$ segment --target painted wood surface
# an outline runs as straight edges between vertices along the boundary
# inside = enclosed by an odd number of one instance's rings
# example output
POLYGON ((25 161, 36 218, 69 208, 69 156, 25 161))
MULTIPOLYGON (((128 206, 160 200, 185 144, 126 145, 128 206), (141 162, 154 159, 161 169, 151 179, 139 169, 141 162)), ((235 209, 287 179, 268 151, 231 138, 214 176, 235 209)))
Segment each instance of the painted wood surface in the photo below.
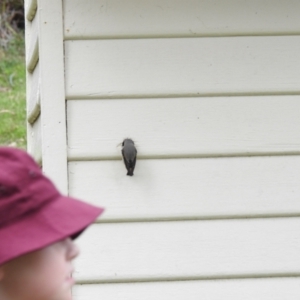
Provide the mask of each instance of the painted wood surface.
POLYGON ((29 97, 27 97, 27 119, 30 124, 33 124, 36 120, 40 113, 40 74, 39 65, 38 62, 34 70, 30 79, 30 90, 29 97))
POLYGON ((280 300, 284 299, 295 300, 299 300, 300 288, 300 278, 268 278, 266 279, 221 280, 197 281, 154 282, 144 283, 126 283, 116 284, 84 285, 76 285, 73 289, 73 300, 80 300, 98 299, 113 300, 117 299, 128 300, 142 300, 164 299, 183 300, 187 299, 192 300, 197 300, 201 299, 210 300, 219 300, 223 299, 238 300, 242 299, 247 300, 255 300, 259 299, 270 300, 280 300))
POLYGON ((129 136, 136 142, 139 157, 188 157, 213 156, 263 154, 284 154, 299 153, 300 147, 300 96, 258 96, 256 97, 224 97, 153 99, 74 100, 67 102, 68 141, 68 153, 69 159, 104 158, 120 158, 120 149, 116 146, 129 136))
MULTIPOLYGON (((35 103, 37 93, 36 93, 38 85, 38 66, 33 73, 30 73, 26 67, 26 102, 27 120, 26 124, 27 130, 26 138, 27 136, 27 147, 28 151, 33 152, 33 145, 35 142, 36 131, 28 120, 29 117, 34 108, 36 101, 35 103)), ((25 26, 26 30, 25 31, 25 42, 26 62, 26 66, 29 61, 29 57, 30 49, 34 40, 34 36, 36 36, 37 32, 38 22, 36 17, 33 22, 31 20, 33 19, 33 15, 31 13, 32 17, 28 19, 28 17, 24 18, 25 26)), ((34 1, 30 1, 27 0, 24 2, 25 14, 27 17, 30 10, 31 12, 30 8, 33 4, 34 7, 34 1)), ((41 148, 38 149, 41 150, 41 148)))
POLYGON ((41 166, 42 162, 42 136, 41 121, 41 117, 38 117, 33 124, 28 124, 28 135, 30 135, 30 143, 28 143, 27 148, 29 154, 32 155, 36 162, 37 161, 41 166))
POLYGON ((109 282, 163 280, 174 280, 236 277, 253 276, 295 275, 300 277, 300 230, 299 232, 300 218, 277 218, 273 219, 214 220, 204 221, 122 223, 98 224, 93 225, 79 238, 78 243, 83 253, 75 262, 75 279, 80 282, 109 282))
POLYGON ((141 97, 219 95, 293 93, 300 93, 300 36, 270 36, 264 37, 189 38, 157 39, 93 40, 65 41, 66 95, 68 99, 120 97, 141 97))
POLYGON ((300 9, 300 2, 294 0, 282 1, 278 0, 274 1, 266 0, 260 1, 242 0, 231 0, 227 1, 217 0, 202 0, 198 1, 190 0, 181 0, 177 1, 167 0, 155 0, 139 2, 132 0, 68 0, 63 1, 65 14, 64 23, 64 34, 67 39, 109 38, 124 37, 135 37, 188 36, 254 35, 269 34, 300 34, 300 22, 298 13, 300 9))
POLYGON ((137 160, 136 168, 134 177, 126 176, 125 166, 121 160, 117 161, 93 161, 73 162, 69 163, 69 191, 71 195, 84 199, 93 204, 106 207, 107 211, 100 220, 144 220, 198 218, 212 218, 246 216, 250 217, 280 215, 300 215, 300 187, 299 183, 300 173, 300 156, 279 157, 247 157, 208 159, 189 159, 137 160))
POLYGON ((34 18, 30 25, 30 32, 31 30, 30 36, 30 40, 26 41, 27 45, 28 44, 26 52, 26 65, 28 72, 32 73, 34 70, 38 62, 39 58, 39 54, 38 41, 39 35, 38 26, 39 26, 38 22, 38 18, 34 18))
POLYGON ((68 193, 67 167, 66 148, 66 118, 65 99, 64 76, 64 59, 63 36, 63 25, 62 4, 61 0, 39 0, 39 7, 38 14, 40 35, 39 36, 39 56, 41 83, 41 124, 43 141, 42 145, 43 165, 43 170, 54 182, 61 192, 68 193))
POLYGON ((37 8, 37 0, 25 0, 25 12, 26 18, 28 21, 32 21, 34 18, 36 14, 37 8))

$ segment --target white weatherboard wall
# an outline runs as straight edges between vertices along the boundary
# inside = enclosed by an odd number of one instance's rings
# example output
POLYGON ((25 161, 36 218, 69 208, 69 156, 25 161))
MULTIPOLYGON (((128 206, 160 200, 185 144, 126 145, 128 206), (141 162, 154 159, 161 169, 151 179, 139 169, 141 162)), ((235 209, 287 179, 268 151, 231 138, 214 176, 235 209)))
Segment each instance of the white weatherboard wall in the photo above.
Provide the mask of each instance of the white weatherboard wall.
POLYGON ((43 0, 27 1, 27 33, 29 150, 43 165, 44 170, 69 194, 106 208, 105 214, 78 240, 82 253, 75 264, 76 285, 73 290, 74 300, 107 299, 215 299, 298 299, 300 292, 300 181, 300 2, 295 0, 282 1, 225 0, 154 0, 150 1, 118 0, 43 0), (122 162, 120 142, 128 136, 136 142, 138 157, 135 175, 129 178, 122 162))

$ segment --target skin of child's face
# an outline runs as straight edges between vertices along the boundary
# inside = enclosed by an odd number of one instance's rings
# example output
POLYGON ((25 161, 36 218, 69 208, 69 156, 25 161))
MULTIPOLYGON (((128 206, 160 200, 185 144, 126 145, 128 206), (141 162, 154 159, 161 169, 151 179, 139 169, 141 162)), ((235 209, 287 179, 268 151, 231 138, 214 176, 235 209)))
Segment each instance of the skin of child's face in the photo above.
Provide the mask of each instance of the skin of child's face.
POLYGON ((71 287, 74 283, 71 275, 73 270, 71 262, 79 254, 79 250, 70 238, 67 238, 37 251, 31 252, 14 259, 5 264, 0 267, 0 298, 4 300, 72 300, 71 287))

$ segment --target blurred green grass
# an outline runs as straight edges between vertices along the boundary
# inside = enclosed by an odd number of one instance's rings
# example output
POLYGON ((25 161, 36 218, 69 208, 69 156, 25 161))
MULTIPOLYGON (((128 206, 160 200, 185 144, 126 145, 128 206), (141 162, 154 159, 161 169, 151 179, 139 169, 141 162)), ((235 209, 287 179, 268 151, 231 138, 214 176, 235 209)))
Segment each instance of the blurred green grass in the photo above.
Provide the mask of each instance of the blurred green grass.
POLYGON ((0 47, 0 145, 8 145, 22 148, 26 148, 26 80, 24 48, 24 38, 23 33, 21 33, 14 36, 14 37, 6 49, 0 47))

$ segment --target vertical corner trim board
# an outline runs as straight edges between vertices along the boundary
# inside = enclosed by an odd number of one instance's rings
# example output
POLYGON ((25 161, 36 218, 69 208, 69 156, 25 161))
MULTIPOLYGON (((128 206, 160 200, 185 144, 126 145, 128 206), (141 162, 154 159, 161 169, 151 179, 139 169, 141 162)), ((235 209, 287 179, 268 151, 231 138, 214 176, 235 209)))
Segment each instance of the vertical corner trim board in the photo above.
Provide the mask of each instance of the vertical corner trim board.
POLYGON ((65 41, 66 94, 67 99, 99 98, 192 96, 219 95, 288 94, 292 93, 300 94, 300 36, 266 36, 254 37, 247 36, 245 37, 199 38, 123 39, 65 41))
POLYGON ((43 142, 42 145, 43 167, 44 172, 52 179, 61 191, 66 194, 68 193, 67 165, 66 148, 66 123, 64 73, 63 25, 62 0, 39 0, 38 4, 39 6, 38 14, 39 26, 39 58, 41 82, 40 86, 41 104, 41 125, 43 142))

